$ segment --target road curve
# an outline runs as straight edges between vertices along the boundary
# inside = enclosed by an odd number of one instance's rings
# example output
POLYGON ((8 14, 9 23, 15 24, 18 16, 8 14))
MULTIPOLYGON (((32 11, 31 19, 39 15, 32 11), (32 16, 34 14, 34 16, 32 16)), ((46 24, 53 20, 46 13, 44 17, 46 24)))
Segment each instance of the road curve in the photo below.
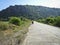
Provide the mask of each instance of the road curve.
POLYGON ((33 23, 29 28, 29 33, 28 31, 27 36, 24 41, 22 45, 60 45, 60 28, 48 25, 40 23, 34 21, 34 25, 33 23))

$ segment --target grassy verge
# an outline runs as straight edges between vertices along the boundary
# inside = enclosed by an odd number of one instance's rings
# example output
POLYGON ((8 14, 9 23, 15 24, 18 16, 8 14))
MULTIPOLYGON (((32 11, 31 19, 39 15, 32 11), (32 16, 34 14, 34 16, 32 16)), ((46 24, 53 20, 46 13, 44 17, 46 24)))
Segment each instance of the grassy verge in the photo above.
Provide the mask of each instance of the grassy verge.
POLYGON ((27 31, 28 33, 28 28, 31 23, 31 21, 26 19, 27 20, 23 21, 23 23, 19 26, 12 24, 8 22, 0 21, 0 43, 1 41, 0 45, 9 45, 7 44, 12 45, 17 45, 21 43, 24 39, 26 35, 27 31))

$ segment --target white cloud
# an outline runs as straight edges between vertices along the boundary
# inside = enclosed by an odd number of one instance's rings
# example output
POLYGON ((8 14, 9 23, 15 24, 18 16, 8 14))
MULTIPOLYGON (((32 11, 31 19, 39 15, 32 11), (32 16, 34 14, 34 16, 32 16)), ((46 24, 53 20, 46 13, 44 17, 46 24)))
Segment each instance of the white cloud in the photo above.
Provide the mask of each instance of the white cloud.
POLYGON ((50 7, 53 7, 60 8, 60 0, 39 0, 38 6, 39 5, 50 7))

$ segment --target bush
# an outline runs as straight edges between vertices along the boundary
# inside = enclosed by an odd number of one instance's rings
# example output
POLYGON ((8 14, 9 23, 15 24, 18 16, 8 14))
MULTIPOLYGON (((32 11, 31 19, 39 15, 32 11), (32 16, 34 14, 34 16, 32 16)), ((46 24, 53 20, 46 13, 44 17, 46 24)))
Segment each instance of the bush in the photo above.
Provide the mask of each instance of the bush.
POLYGON ((57 18, 56 16, 56 21, 55 25, 59 27, 60 27, 60 16, 58 16, 57 18))
POLYGON ((39 22, 45 23, 51 25, 52 25, 60 27, 60 16, 56 17, 50 17, 43 19, 36 20, 39 22))
POLYGON ((43 23, 45 22, 45 19, 40 19, 36 21, 43 23))
POLYGON ((45 21, 45 23, 49 24, 53 24, 55 20, 53 19, 55 18, 47 18, 45 21))
POLYGON ((11 17, 9 21, 10 23, 20 26, 21 20, 20 18, 16 17, 11 17))

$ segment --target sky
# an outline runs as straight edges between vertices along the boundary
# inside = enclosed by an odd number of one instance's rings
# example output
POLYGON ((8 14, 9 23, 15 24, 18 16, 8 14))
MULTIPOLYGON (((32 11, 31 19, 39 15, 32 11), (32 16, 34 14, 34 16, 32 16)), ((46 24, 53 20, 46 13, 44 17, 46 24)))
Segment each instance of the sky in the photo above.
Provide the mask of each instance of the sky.
POLYGON ((0 0, 0 10, 2 10, 10 6, 11 5, 34 5, 43 6, 55 8, 60 8, 60 0, 0 0))

